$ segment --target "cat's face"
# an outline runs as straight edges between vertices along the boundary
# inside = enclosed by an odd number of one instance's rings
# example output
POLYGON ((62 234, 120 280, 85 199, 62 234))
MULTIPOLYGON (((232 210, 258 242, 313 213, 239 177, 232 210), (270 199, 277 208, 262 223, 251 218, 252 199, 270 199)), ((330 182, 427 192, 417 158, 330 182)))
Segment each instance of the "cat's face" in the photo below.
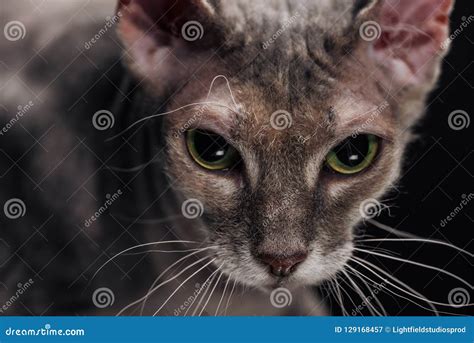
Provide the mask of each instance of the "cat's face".
POLYGON ((366 6, 351 10, 336 28, 330 22, 353 4, 342 0, 332 7, 323 1, 318 5, 302 2, 292 12, 275 0, 270 8, 281 15, 259 13, 272 25, 260 26, 247 32, 242 23, 250 28, 256 25, 252 18, 260 9, 248 2, 248 12, 224 5, 213 7, 208 3, 193 2, 197 20, 207 24, 209 38, 197 49, 188 45, 197 44, 172 35, 183 22, 182 15, 149 37, 135 26, 148 2, 133 1, 127 8, 131 20, 125 19, 121 28, 122 40, 141 46, 141 51, 135 50, 131 68, 148 80, 151 92, 170 95, 167 110, 173 113, 162 118, 167 157, 166 168, 171 183, 187 199, 197 199, 202 206, 207 241, 214 246, 215 264, 241 282, 256 286, 273 286, 279 284, 315 284, 333 277, 351 257, 355 225, 367 215, 365 206, 383 194, 397 179, 404 149, 409 139, 408 129, 422 110, 424 98, 435 80, 439 61, 433 54, 439 47, 415 41, 416 37, 398 39, 396 27, 404 23, 417 24, 439 46, 446 32, 445 19, 450 7, 449 1, 424 1, 412 14, 413 6, 402 1, 367 2, 366 6), (375 42, 364 38, 358 28, 370 19, 378 19, 380 37, 375 42), (269 46, 262 48, 262 37, 272 37, 272 28, 285 27, 288 32, 282 34, 269 46), (167 38, 165 48, 153 47, 167 33, 175 38, 167 38), (310 21, 311 9, 329 20, 310 21), (140 72, 149 63, 158 74, 140 72), (416 11, 431 9, 433 21, 425 14, 416 11), (287 24, 283 18, 299 18, 299 22, 287 24))

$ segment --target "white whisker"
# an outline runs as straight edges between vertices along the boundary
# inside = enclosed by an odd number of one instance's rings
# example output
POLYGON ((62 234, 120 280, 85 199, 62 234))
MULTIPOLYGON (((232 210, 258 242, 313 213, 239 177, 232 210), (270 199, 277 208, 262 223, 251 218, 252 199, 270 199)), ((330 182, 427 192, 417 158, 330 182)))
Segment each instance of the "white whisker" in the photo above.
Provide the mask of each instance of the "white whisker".
POLYGON ((228 277, 223 290, 222 295, 219 302, 214 316, 217 316, 222 302, 225 296, 226 291, 230 280, 232 275, 232 273, 230 273, 228 277))
POLYGON ((216 260, 216 258, 214 258, 199 269, 190 276, 183 281, 172 293, 165 301, 160 307, 153 315, 154 316, 156 316, 159 312, 168 302, 184 284, 201 271, 216 260))
MULTIPOLYGON (((444 303, 435 301, 428 299, 418 292, 392 275, 387 272, 381 268, 369 262, 359 258, 354 257, 353 261, 366 269, 370 271, 379 277, 385 282, 391 285, 401 291, 413 297, 423 301, 429 304, 433 311, 439 312, 434 305, 437 305, 451 307, 456 307, 453 305, 448 303, 444 303), (411 292, 408 292, 394 284, 385 278, 379 276, 372 270, 365 265, 366 264, 370 266, 393 280, 411 292)), ((467 304, 464 306, 470 306, 474 305, 474 304, 467 304)))
POLYGON ((155 114, 144 117, 136 121, 123 130, 117 134, 105 140, 105 142, 108 142, 117 138, 134 127, 138 124, 145 121, 158 117, 177 112, 184 109, 191 107, 203 105, 209 105, 213 106, 222 107, 231 110, 232 112, 236 111, 232 109, 226 105, 219 103, 215 102, 211 102, 205 101, 207 102, 201 102, 193 103, 185 105, 173 110, 155 114))
POLYGON ((474 289, 474 286, 469 283, 460 277, 450 272, 449 272, 437 267, 406 259, 396 257, 383 254, 363 249, 355 248, 354 249, 354 250, 362 252, 369 254, 378 256, 406 263, 411 264, 429 269, 434 270, 446 275, 450 276, 454 278, 473 289, 474 289))
MULTIPOLYGON (((207 300, 201 310, 198 316, 200 317, 203 313, 213 295, 215 290, 218 285, 221 278, 223 274, 222 272, 221 272, 213 288, 212 289, 210 294, 207 300)), ((219 270, 222 268, 223 264, 217 269, 219 270)))
MULTIPOLYGON (((195 265, 209 258, 210 257, 206 256, 202 258, 201 258, 182 270, 182 271, 170 279, 169 279, 165 281, 153 288, 148 291, 147 294, 123 308, 117 315, 117 316, 121 315, 124 311, 133 306, 141 302, 142 301, 146 301, 151 294, 164 285, 172 281, 178 277, 182 274, 187 270, 191 268, 195 265)), ((141 314, 143 314, 144 306, 143 304, 141 311, 141 314)))
POLYGON ((232 294, 233 296, 234 291, 237 281, 236 279, 235 279, 229 296, 226 303, 226 307, 224 312, 224 316, 228 315, 227 314, 228 309, 231 302, 232 294))
POLYGON ((467 251, 452 244, 445 242, 436 240, 420 238, 408 238, 404 239, 392 238, 394 239, 388 238, 384 238, 380 239, 367 239, 357 241, 359 242, 419 242, 436 244, 446 246, 456 250, 467 255, 474 258, 474 254, 467 251))
MULTIPOLYGON (((201 296, 198 303, 195 308, 192 314, 192 316, 196 316, 195 315, 199 309, 203 300, 204 300, 206 296, 209 291, 219 269, 216 269, 206 280, 204 284, 204 285, 206 288, 204 292, 201 296)), ((191 307, 191 306, 187 309, 189 310, 191 307)), ((186 315, 188 311, 186 311, 185 314, 186 315)))
POLYGON ((361 299, 365 302, 370 313, 374 316, 376 315, 381 316, 382 314, 378 311, 375 308, 370 302, 366 296, 362 291, 359 286, 355 283, 348 273, 344 270, 342 270, 343 273, 347 278, 353 286, 355 291, 360 295, 361 299))
POLYGON ((200 242, 191 241, 179 240, 175 240, 173 241, 169 241, 153 242, 141 244, 128 248, 118 253, 112 257, 101 266, 94 274, 91 279, 91 280, 95 278, 98 273, 108 264, 116 258, 121 255, 129 251, 142 247, 146 246, 163 244, 176 243, 191 243, 196 244, 200 242))
POLYGON ((350 269, 355 276, 362 281, 362 282, 370 292, 372 297, 373 297, 383 314, 384 316, 388 316, 388 315, 384 307, 378 298, 375 294, 370 286, 367 282, 366 280, 361 277, 356 269, 347 264, 346 267, 350 269))

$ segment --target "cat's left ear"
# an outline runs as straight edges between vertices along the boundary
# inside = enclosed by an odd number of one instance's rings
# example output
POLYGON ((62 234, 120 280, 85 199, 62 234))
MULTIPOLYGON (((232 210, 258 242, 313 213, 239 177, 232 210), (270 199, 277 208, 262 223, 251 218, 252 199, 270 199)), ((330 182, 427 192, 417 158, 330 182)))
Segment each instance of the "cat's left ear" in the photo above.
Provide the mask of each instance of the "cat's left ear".
POLYGON ((219 31, 213 27, 216 15, 214 9, 207 0, 119 0, 117 14, 120 18, 117 29, 118 35, 124 46, 124 55, 129 68, 134 75, 146 85, 154 89, 155 93, 162 95, 170 91, 189 76, 206 53, 215 45, 219 31))
POLYGON ((402 88, 406 86, 423 86, 432 83, 437 77, 440 63, 449 45, 449 17, 453 4, 453 0, 380 0, 369 2, 369 6, 360 12, 356 22, 361 41, 367 48, 367 53, 383 71, 395 87, 402 88))

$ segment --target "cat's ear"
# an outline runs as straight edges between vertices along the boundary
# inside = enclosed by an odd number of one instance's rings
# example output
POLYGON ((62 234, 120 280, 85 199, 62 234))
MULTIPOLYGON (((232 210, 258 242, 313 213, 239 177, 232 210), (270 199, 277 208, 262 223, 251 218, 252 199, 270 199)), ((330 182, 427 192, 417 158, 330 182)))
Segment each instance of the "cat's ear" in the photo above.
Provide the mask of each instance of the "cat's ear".
POLYGON ((378 1, 370 1, 366 9, 361 11, 357 23, 361 40, 368 48, 368 55, 382 68, 385 75, 390 78, 390 82, 394 82, 393 86, 400 88, 407 86, 423 86, 431 83, 436 79, 442 57, 447 50, 449 30, 449 15, 451 11, 453 0, 380 0, 378 1))
POLYGON ((210 27, 214 14, 214 10, 206 0, 119 0, 117 12, 120 17, 118 25, 118 35, 124 46, 124 54, 130 68, 137 78, 145 80, 147 84, 160 91, 165 87, 170 88, 187 74, 190 60, 209 47, 216 39, 210 27))

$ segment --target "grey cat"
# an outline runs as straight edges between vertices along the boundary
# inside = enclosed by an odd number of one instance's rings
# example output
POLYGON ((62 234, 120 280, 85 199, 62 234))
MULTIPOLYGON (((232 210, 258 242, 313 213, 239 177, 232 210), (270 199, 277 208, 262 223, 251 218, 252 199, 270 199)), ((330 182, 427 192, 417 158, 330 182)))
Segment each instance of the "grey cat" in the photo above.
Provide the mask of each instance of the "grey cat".
POLYGON ((425 100, 438 78, 441 60, 447 50, 449 16, 452 0, 272 0, 266 1, 172 0, 121 0, 115 15, 105 3, 67 5, 52 0, 34 9, 29 2, 8 6, 2 24, 18 19, 26 29, 25 38, 1 41, 1 123, 5 128, 0 137, 0 205, 15 198, 20 211, 1 216, 0 282, 2 314, 35 314, 260 315, 320 315, 329 313, 312 288, 334 278, 351 260, 357 224, 364 218, 364 205, 383 196, 397 180, 405 148, 411 138, 411 128, 424 112, 425 100))

